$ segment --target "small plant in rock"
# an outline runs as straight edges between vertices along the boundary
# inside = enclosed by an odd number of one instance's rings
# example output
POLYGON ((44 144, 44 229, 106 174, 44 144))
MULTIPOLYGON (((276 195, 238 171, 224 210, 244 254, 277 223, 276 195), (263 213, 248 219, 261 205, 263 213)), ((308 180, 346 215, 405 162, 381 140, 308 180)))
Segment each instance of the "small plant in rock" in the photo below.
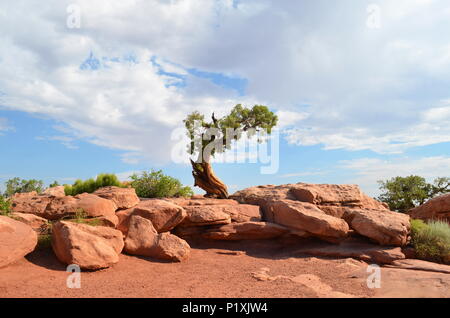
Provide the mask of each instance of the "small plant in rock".
POLYGON ((450 226, 447 222, 441 221, 430 221, 426 223, 420 220, 411 220, 411 228, 412 244, 414 247, 417 257, 424 260, 441 263, 450 264, 450 226))
POLYGON ((192 189, 188 186, 183 186, 180 181, 172 177, 163 174, 161 170, 157 171, 153 170, 150 172, 143 171, 141 174, 135 174, 130 177, 132 181, 131 181, 130 185, 136 190, 136 194, 140 197, 145 198, 180 197, 189 197, 193 195, 192 189))

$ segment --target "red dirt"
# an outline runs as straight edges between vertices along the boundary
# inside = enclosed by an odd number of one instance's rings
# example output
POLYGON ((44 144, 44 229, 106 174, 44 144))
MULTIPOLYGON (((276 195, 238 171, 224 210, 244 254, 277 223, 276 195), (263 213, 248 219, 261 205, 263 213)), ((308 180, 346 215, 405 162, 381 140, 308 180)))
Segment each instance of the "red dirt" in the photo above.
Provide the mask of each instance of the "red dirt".
MULTIPOLYGON (((50 249, 41 249, 34 252, 21 261, 0 270, 0 298, 19 297, 129 297, 170 298, 174 297, 187 298, 260 298, 347 297, 382 297, 384 290, 370 290, 366 284, 366 272, 367 264, 350 259, 333 260, 302 256, 293 253, 294 249, 282 248, 275 242, 226 242, 212 244, 193 244, 191 258, 185 263, 168 263, 121 254, 120 262, 111 268, 95 272, 81 272, 81 289, 70 289, 66 287, 66 280, 69 274, 65 271, 66 267, 57 260, 50 249)), ((390 282, 387 292, 388 297, 405 295, 402 290, 411 288, 405 276, 414 277, 416 284, 419 271, 385 269, 389 271, 390 282), (399 285, 399 290, 395 290, 395 279, 400 276, 403 283, 399 285), (394 271, 400 271, 400 275, 394 275, 394 271)), ((449 297, 450 275, 444 274, 427 273, 432 278, 434 295, 449 297)))

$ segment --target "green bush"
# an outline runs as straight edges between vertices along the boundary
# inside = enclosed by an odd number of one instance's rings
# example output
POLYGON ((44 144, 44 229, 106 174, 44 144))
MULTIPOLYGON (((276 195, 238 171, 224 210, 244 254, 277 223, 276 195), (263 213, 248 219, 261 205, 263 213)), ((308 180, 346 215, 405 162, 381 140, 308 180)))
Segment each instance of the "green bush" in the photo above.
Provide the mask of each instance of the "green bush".
POLYGON ((94 193, 97 189, 108 186, 113 186, 122 187, 124 186, 118 179, 116 175, 112 174, 99 174, 95 180, 93 178, 84 181, 80 180, 76 180, 73 185, 65 185, 65 194, 74 196, 78 194, 85 193, 94 193))
POLYGON ((441 263, 450 263, 450 225, 443 221, 431 221, 427 223, 419 220, 411 220, 411 231, 412 241, 417 257, 421 259, 441 263))
POLYGON ((152 198, 175 197, 189 197, 193 195, 193 192, 191 188, 187 186, 182 186, 180 181, 172 177, 164 175, 161 170, 157 171, 152 170, 151 172, 143 171, 140 175, 136 174, 130 176, 131 180, 131 186, 135 189, 138 196, 144 198, 152 198))
POLYGON ((49 189, 50 188, 56 187, 61 185, 57 182, 59 181, 55 181, 49 185, 49 189))
POLYGON ((1 195, 0 196, 0 215, 4 215, 6 216, 10 214, 11 204, 9 200, 1 195))
POLYGON ((29 180, 23 180, 19 178, 15 178, 11 179, 6 182, 6 187, 5 196, 10 197, 16 193, 25 193, 35 191, 40 194, 44 189, 44 184, 42 180, 37 180, 33 179, 29 180))

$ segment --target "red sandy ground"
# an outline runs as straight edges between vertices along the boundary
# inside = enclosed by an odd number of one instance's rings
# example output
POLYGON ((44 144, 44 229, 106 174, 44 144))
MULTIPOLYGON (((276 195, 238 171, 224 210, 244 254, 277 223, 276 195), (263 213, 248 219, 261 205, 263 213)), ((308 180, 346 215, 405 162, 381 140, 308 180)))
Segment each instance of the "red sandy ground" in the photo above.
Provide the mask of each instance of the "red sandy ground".
POLYGON ((81 289, 70 289, 66 287, 66 280, 69 274, 65 271, 66 267, 57 260, 50 249, 39 249, 17 263, 0 270, 0 298, 19 297, 93 297, 207 298, 211 297, 226 298, 270 298, 286 297, 290 298, 319 297, 450 297, 450 275, 444 274, 385 268, 382 269, 382 288, 375 290, 367 288, 367 264, 351 259, 322 259, 295 254, 295 248, 283 248, 275 242, 226 242, 207 245, 207 243, 193 244, 191 258, 185 263, 167 263, 133 256, 121 255, 120 262, 111 268, 95 272, 81 272, 81 289))

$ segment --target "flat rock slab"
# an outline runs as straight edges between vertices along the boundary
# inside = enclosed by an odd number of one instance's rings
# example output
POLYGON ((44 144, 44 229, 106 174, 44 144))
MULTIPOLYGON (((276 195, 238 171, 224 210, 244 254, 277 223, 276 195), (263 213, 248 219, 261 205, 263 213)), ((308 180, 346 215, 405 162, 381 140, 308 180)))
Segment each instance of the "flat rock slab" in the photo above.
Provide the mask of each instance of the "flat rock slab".
POLYGON ((415 259, 407 259, 403 260, 399 260, 395 261, 391 264, 385 267, 404 269, 424 271, 443 273, 450 274, 450 266, 448 265, 441 264, 424 261, 415 259))
POLYGON ((246 222, 244 223, 234 223, 222 226, 214 230, 212 230, 203 234, 202 237, 209 239, 218 240, 249 240, 268 239, 272 239, 280 236, 290 231, 286 228, 276 224, 265 222, 246 222))
POLYGON ((0 268, 4 267, 17 261, 34 250, 37 244, 37 234, 31 227, 21 222, 17 221, 5 216, 0 216, 0 268))
POLYGON ((312 246, 298 250, 298 252, 315 256, 322 256, 344 258, 356 258, 368 262, 372 262, 382 264, 390 264, 396 261, 405 259, 405 256, 399 247, 383 247, 364 242, 356 239, 349 239, 338 245, 312 246))

